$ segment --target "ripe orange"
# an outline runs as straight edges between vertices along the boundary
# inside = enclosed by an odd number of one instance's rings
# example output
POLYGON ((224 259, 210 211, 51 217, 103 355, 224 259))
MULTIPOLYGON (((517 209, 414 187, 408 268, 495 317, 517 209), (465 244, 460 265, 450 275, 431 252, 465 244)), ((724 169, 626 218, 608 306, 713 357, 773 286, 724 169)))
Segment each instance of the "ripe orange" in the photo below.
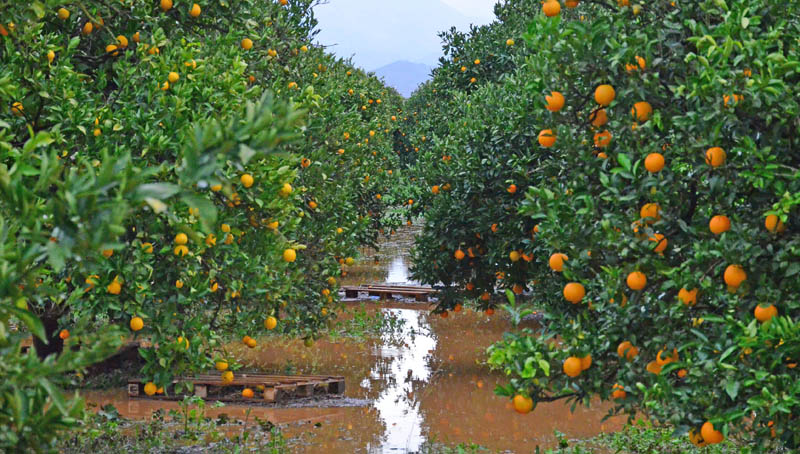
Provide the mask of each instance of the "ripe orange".
POLYGON ((244 50, 248 50, 252 49, 253 45, 253 41, 252 40, 248 38, 244 38, 241 42, 241 46, 244 50))
POLYGON ((608 118, 607 113, 605 109, 599 109, 594 111, 590 116, 591 123, 593 126, 600 127, 604 125, 608 122, 608 118))
POLYGON ((581 370, 586 370, 590 368, 592 363, 592 358, 591 354, 588 354, 582 358, 580 358, 581 362, 581 370))
POLYGON ((561 93, 554 90, 551 94, 545 97, 547 104, 546 109, 552 112, 556 112, 560 111, 563 107, 565 103, 565 99, 561 93))
POLYGON ((491 299, 491 295, 487 292, 484 292, 481 296, 481 300, 485 301, 489 301, 491 299))
POLYGON ((611 133, 607 130, 601 132, 595 133, 593 138, 595 146, 599 148, 603 148, 607 147, 610 143, 612 139, 611 133))
POLYGON ((524 286, 518 283, 513 285, 512 291, 517 295, 521 295, 524 291, 524 286))
POLYGON ((250 188, 254 183, 254 179, 252 175, 248 174, 243 174, 240 178, 240 180, 242 184, 245 188, 250 188))
POLYGON ((473 283, 472 282, 468 282, 465 287, 467 291, 471 291, 475 288, 473 283))
POLYGON ((626 282, 628 287, 635 291, 639 291, 643 289, 646 285, 647 281, 646 275, 639 271, 635 271, 630 273, 627 277, 626 282))
POLYGON ((226 370, 221 374, 221 378, 223 382, 223 383, 228 384, 232 383, 234 380, 234 374, 231 370, 226 370))
POLYGON ((277 320, 274 316, 270 316, 265 319, 264 323, 264 327, 268 330, 273 330, 277 325, 277 320))
POLYGON ((631 342, 627 341, 623 341, 618 345, 617 352, 619 356, 628 360, 631 361, 637 356, 639 351, 637 347, 633 346, 631 342))
POLYGON ((59 19, 63 20, 67 20, 70 16, 70 12, 66 9, 62 7, 58 10, 57 15, 59 19))
POLYGON ((494 313, 494 309, 492 308, 487 308, 485 312, 486 315, 488 316, 492 316, 494 313))
POLYGON ((565 6, 567 6, 569 8, 575 8, 578 6, 579 2, 579 0, 566 0, 565 2, 565 6))
POLYGON ((91 22, 87 22, 82 29, 82 34, 85 35, 90 35, 94 28, 91 22))
POLYGON ((608 106, 615 98, 616 94, 614 88, 610 85, 604 84, 597 87, 595 91, 595 101, 599 104, 603 106, 608 106))
POLYGON ((698 290, 697 288, 690 290, 685 289, 687 288, 681 288, 678 294, 678 298, 687 306, 694 306, 697 302, 697 298, 698 290))
POLYGON ((173 6, 173 1, 171 0, 161 0, 160 2, 160 6, 162 10, 166 12, 166 11, 170 10, 173 6))
POLYGON ((542 147, 548 148, 553 146, 556 141, 556 136, 554 132, 550 129, 545 129, 540 132, 538 136, 538 141, 542 147))
POLYGON ((656 363, 661 366, 665 365, 670 363, 679 361, 679 355, 677 349, 678 348, 674 348, 671 355, 665 356, 664 355, 665 352, 664 349, 658 351, 656 358, 656 363))
POLYGON ((449 315, 448 311, 444 311, 439 314, 441 318, 447 318, 449 315))
POLYGON ((187 244, 188 240, 188 236, 184 233, 180 233, 176 235, 174 239, 174 243, 178 245, 183 245, 187 244))
POLYGON ((665 160, 663 155, 659 153, 650 153, 645 159, 644 165, 647 171, 651 173, 656 173, 660 171, 664 168, 665 164, 665 160))
POLYGON ((70 337, 70 332, 66 329, 62 329, 59 333, 59 338, 63 340, 65 340, 70 337))
POLYGON ((652 237, 648 240, 656 243, 655 249, 654 247, 652 252, 661 253, 667 248, 668 241, 664 235, 659 233, 655 233, 652 237))
POLYGON ((140 330, 143 329, 144 323, 142 318, 137 316, 131 319, 129 324, 131 329, 135 332, 140 330))
POLYGON ((571 356, 564 361, 563 366, 563 370, 566 375, 570 377, 574 378, 580 375, 582 371, 582 364, 581 359, 577 357, 571 356))
POLYGON ((677 376, 681 379, 686 377, 688 373, 687 369, 680 369, 679 371, 678 369, 677 376))
POLYGON ((564 261, 568 260, 568 255, 561 253, 553 253, 549 259, 549 265, 552 270, 558 272, 563 272, 564 261))
POLYGON ((747 275, 743 268, 739 265, 729 265, 724 272, 724 280, 727 285, 734 288, 738 288, 741 284, 743 282, 747 279, 747 275))
POLYGON ((689 432, 689 436, 690 442, 694 445, 698 447, 704 447, 709 444, 704 440, 699 431, 695 429, 691 429, 689 432))
POLYGON ((465 254, 461 249, 457 249, 459 250, 455 251, 454 256, 456 260, 462 260, 465 258, 465 254))
POLYGON ((514 396, 513 401, 512 399, 514 410, 521 414, 526 414, 530 412, 533 408, 533 402, 531 398, 523 396, 518 394, 514 396))
POLYGON ((511 251, 509 254, 509 259, 513 262, 517 262, 520 260, 521 256, 519 252, 517 251, 511 251))
POLYGON ((783 221, 776 215, 768 215, 765 219, 765 227, 769 232, 774 233, 782 233, 785 231, 786 227, 783 221))
POLYGON ((648 222, 655 222, 661 218, 660 213, 661 210, 659 205, 656 203, 647 203, 641 207, 640 212, 640 217, 643 219, 652 219, 648 222))
POLYGON ((612 398, 616 400, 623 399, 625 399, 627 395, 625 389, 624 391, 624 387, 618 384, 614 384, 612 388, 612 398))
POLYGON ((438 185, 434 185, 431 190, 433 194, 439 194, 440 190, 440 187, 438 185))
POLYGON ((772 304, 764 305, 760 304, 755 307, 754 314, 755 318, 760 322, 763 323, 778 315, 778 311, 776 307, 772 304))
POLYGON ((157 386, 153 383, 151 382, 147 382, 144 387, 144 391, 146 395, 151 396, 155 395, 157 390, 157 386))
POLYGON ((201 7, 196 3, 194 3, 189 12, 190 16, 195 18, 200 16, 201 12, 201 7))
POLYGON ((727 216, 723 215, 715 215, 709 222, 709 229, 713 234, 718 235, 728 231, 731 227, 731 221, 727 216))
POLYGON ((227 362, 225 361, 218 361, 216 362, 215 363, 215 369, 221 372, 227 370, 229 366, 227 362))
POLYGON ((712 147, 707 150, 705 155, 706 163, 711 166, 715 168, 720 166, 724 164, 726 160, 726 152, 720 147, 712 147))
POLYGON ((663 366, 659 365, 656 361, 652 361, 647 364, 646 368, 647 372, 649 372, 656 375, 659 375, 663 366))
POLYGON ((508 46, 513 46, 515 45, 515 41, 512 39, 507 39, 506 44, 508 46))
POLYGON ((583 285, 579 283, 575 282, 571 282, 566 284, 563 290, 563 295, 566 300, 574 304, 578 304, 585 296, 585 289, 583 285))
POLYGON ((719 431, 714 428, 713 424, 709 420, 702 425, 700 434, 701 433, 703 440, 709 444, 716 444, 722 442, 724 438, 723 434, 719 431))
POLYGON ((242 392, 242 397, 245 398, 253 398, 254 396, 254 392, 253 390, 249 388, 245 388, 242 392))
POLYGON ((517 186, 514 184, 510 184, 512 185, 508 186, 507 191, 511 194, 513 194, 517 192, 517 186))
POLYGON ((646 122, 650 117, 652 113, 652 106, 648 102, 644 101, 636 102, 631 110, 632 115, 638 122, 642 123, 646 122))
POLYGON ((120 294, 121 290, 121 285, 117 280, 113 280, 107 287, 107 291, 111 294, 116 295, 120 294))
POLYGON ((283 256, 284 261, 290 263, 295 261, 296 259, 296 251, 293 249, 289 248, 284 251, 282 256, 283 256))
POLYGON ((552 17, 557 15, 560 13, 561 9, 560 3, 556 0, 548 0, 543 4, 542 9, 543 13, 548 17, 552 17))

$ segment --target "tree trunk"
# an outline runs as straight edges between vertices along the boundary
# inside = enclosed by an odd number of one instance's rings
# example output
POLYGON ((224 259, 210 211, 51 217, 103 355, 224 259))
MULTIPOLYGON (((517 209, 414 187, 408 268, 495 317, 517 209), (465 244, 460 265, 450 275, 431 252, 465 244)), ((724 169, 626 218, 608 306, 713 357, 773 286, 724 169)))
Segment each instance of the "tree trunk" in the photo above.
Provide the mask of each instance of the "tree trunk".
POLYGON ((51 354, 59 354, 63 351, 64 341, 59 337, 58 320, 61 314, 57 314, 45 313, 40 318, 44 326, 47 341, 46 345, 39 337, 33 336, 33 345, 39 358, 44 359, 51 354))

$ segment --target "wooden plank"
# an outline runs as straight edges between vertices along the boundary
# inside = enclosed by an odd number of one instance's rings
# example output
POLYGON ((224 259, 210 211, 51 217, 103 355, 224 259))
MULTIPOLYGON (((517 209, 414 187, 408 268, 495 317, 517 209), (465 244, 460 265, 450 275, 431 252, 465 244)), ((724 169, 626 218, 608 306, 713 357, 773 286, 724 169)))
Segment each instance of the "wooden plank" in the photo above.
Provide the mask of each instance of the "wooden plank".
POLYGON ((140 383, 130 383, 129 381, 128 386, 128 395, 131 397, 136 397, 140 395, 140 383))

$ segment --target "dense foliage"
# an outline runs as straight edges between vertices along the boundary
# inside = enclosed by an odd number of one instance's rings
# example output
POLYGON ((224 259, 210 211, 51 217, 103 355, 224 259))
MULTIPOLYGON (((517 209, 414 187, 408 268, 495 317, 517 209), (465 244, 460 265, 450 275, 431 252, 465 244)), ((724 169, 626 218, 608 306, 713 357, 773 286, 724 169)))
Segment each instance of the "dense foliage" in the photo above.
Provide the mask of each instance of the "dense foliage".
POLYGON ((310 0, 240 1, 127 0, 122 2, 45 0, 28 2, 3 2, 0 30, 0 154, 2 252, 0 270, 0 346, 4 359, 0 375, 0 447, 41 450, 58 433, 48 428, 69 426, 80 409, 79 400, 63 401, 53 383, 66 371, 81 368, 115 351, 122 338, 143 338, 156 348, 142 349, 144 377, 155 383, 144 390, 158 392, 175 376, 229 364, 221 348, 222 334, 243 336, 250 347, 259 333, 274 328, 309 340, 335 313, 338 280, 360 245, 374 244, 381 229, 397 224, 384 214, 394 166, 392 115, 401 110, 400 97, 381 82, 311 44, 316 25, 310 0), (35 333, 35 349, 42 358, 53 353, 43 364, 32 351, 21 355, 22 338, 35 333), (22 321, 27 329, 13 330, 22 321))
POLYGON ((545 310, 540 328, 514 331, 490 349, 490 364, 506 372, 511 382, 497 392, 514 398, 515 408, 524 414, 539 402, 562 399, 588 404, 595 395, 614 402, 613 412, 643 412, 654 421, 671 424, 699 445, 712 444, 733 432, 762 449, 774 444, 798 447, 800 394, 796 365, 800 357, 800 241, 798 211, 800 203, 800 41, 800 7, 797 3, 769 0, 548 1, 514 0, 496 5, 497 22, 465 33, 443 33, 445 54, 431 81, 419 89, 408 103, 407 139, 419 147, 412 162, 425 226, 414 252, 414 278, 443 287, 442 312, 468 300, 486 310, 507 294, 515 320, 530 313, 531 303, 545 310))

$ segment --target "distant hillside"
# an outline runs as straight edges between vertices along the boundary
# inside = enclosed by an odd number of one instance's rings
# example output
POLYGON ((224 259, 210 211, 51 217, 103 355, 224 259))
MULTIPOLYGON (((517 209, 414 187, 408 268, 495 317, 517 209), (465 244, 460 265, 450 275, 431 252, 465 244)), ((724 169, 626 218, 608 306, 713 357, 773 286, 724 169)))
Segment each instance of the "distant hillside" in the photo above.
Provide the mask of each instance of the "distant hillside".
POLYGON ((432 68, 427 65, 423 64, 406 61, 397 61, 373 71, 377 76, 383 78, 388 85, 393 87, 403 96, 407 98, 422 83, 429 79, 432 68))

